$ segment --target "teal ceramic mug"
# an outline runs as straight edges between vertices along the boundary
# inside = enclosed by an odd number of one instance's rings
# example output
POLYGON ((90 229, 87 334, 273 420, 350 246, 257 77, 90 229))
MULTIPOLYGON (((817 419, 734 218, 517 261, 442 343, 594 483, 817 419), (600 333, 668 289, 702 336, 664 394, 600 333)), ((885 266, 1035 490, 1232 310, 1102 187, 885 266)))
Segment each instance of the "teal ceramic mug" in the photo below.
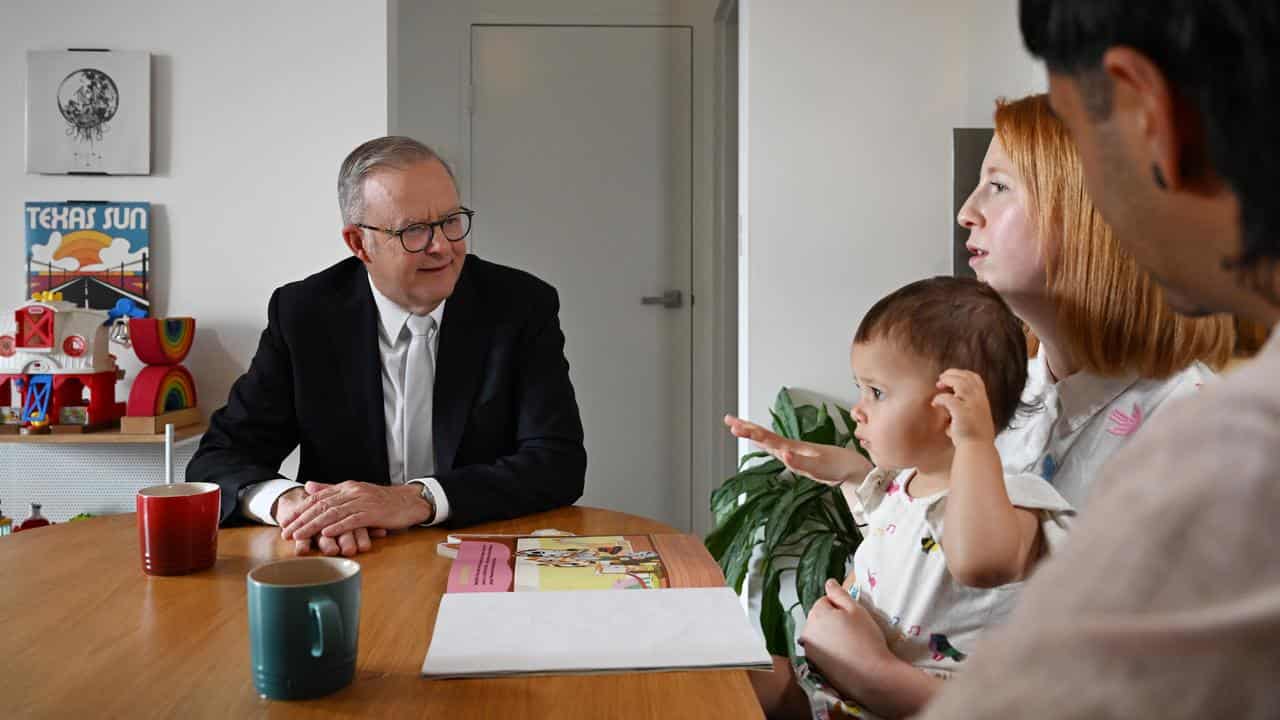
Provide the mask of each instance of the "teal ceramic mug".
POLYGON ((247 574, 247 592, 252 671, 256 688, 266 698, 281 700, 313 698, 331 693, 349 684, 355 673, 359 624, 361 579, 359 563, 343 558, 311 557, 276 561, 255 568, 247 574))

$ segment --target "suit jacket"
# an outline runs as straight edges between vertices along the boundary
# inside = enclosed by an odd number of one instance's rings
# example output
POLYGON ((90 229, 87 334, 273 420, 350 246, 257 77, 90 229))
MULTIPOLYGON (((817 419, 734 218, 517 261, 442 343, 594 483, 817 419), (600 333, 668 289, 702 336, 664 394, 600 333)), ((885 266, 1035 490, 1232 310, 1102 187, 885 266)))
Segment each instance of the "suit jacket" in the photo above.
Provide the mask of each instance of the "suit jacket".
MULTIPOLYGON (((582 495, 586 464, 582 425, 563 350, 565 340, 558 322, 559 298, 553 287, 529 274, 468 255, 439 330, 434 388, 433 427, 437 479, 449 498, 451 527, 507 518, 572 504, 582 495)), ((240 488, 279 477, 279 464, 297 445, 302 449, 298 480, 336 483, 351 479, 386 485, 389 480, 376 308, 363 264, 351 257, 321 272, 277 289, 269 300, 267 325, 249 369, 232 387, 226 406, 214 413, 199 448, 187 467, 186 480, 214 482, 222 487, 221 521, 235 520, 240 488)))

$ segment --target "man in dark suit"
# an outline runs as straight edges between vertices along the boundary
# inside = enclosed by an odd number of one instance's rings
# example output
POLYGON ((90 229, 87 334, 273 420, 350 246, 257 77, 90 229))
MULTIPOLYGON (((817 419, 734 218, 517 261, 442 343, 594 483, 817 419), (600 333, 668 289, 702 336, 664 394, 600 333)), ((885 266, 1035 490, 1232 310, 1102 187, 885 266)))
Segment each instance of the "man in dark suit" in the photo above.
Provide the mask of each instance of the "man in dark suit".
POLYGON ((354 257, 275 291, 268 305, 268 324, 249 370, 232 387, 227 405, 216 413, 187 471, 187 481, 217 482, 222 488, 222 523, 244 520, 278 524, 301 551, 314 546, 326 554, 355 555, 388 530, 445 522, 456 527, 570 505, 582 495, 586 462, 582 425, 564 354, 556 290, 533 276, 466 254, 472 211, 461 205, 452 172, 432 150, 409 138, 387 136, 360 145, 344 161, 338 181, 344 240, 354 257), (278 474, 281 461, 300 445, 299 484, 278 474))

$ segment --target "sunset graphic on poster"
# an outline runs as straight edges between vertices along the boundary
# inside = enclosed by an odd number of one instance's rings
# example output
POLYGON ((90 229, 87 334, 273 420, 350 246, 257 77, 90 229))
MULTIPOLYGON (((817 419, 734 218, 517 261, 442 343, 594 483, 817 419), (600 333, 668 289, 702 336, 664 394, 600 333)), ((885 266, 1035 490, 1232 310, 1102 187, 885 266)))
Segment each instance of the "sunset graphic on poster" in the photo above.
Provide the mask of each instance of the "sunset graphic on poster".
POLYGON ((84 308, 111 310, 124 301, 141 310, 148 311, 150 282, 149 243, 150 203, 79 203, 31 202, 26 204, 24 217, 26 247, 27 296, 44 291, 61 292, 64 300, 84 308))

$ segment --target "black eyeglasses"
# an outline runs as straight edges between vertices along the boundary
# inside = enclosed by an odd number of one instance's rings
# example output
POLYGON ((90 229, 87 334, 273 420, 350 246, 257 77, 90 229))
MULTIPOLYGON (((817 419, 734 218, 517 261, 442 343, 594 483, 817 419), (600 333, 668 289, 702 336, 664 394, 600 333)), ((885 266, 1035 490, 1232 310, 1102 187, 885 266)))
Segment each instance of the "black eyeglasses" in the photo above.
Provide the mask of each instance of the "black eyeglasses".
POLYGON ((431 244, 436 228, 439 228, 444 237, 451 242, 459 242, 469 234, 471 227, 471 220, 476 211, 462 206, 458 211, 440 220, 429 223, 414 223, 398 230, 355 223, 355 227, 384 233, 398 238, 405 252, 410 253, 424 252, 431 244))

